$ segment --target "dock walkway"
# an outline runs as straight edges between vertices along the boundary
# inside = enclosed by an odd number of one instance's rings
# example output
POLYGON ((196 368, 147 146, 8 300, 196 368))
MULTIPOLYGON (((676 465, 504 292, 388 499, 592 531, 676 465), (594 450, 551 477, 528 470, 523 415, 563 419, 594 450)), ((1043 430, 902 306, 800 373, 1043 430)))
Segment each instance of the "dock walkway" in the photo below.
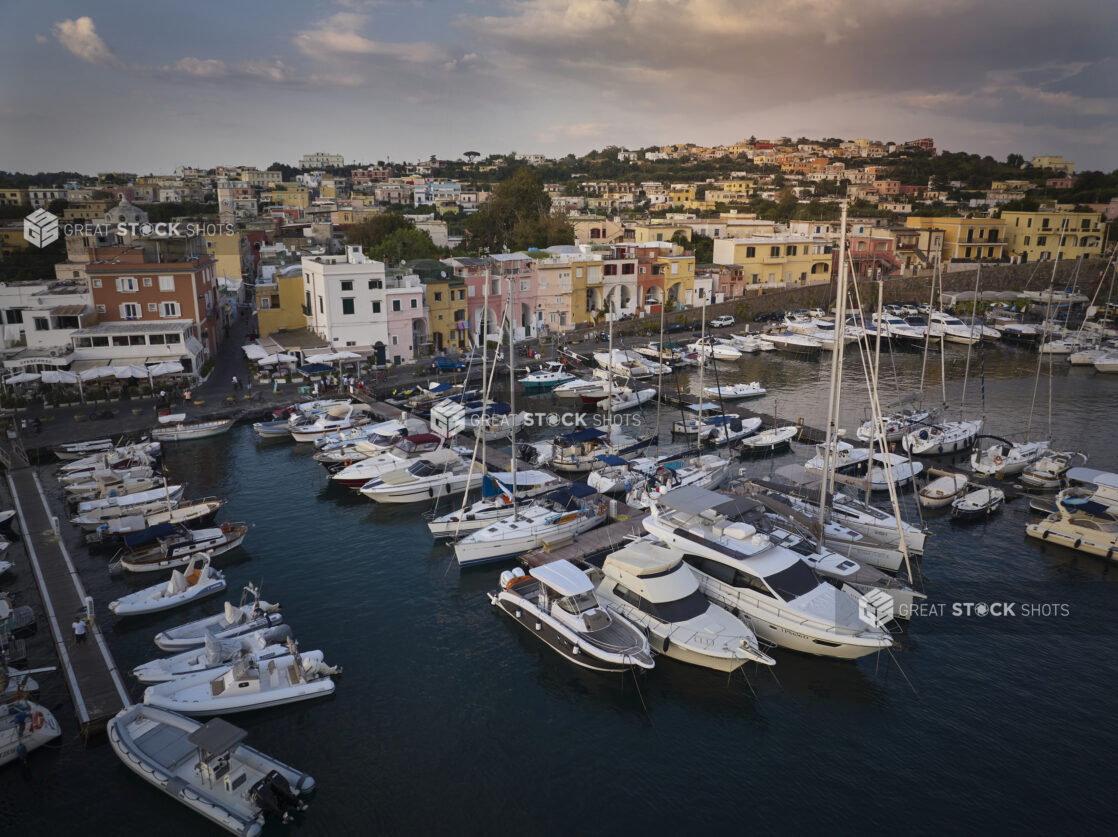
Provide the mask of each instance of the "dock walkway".
POLYGON ((89 623, 88 639, 84 646, 75 646, 70 625, 76 616, 87 614, 87 594, 58 530, 59 521, 51 512, 36 469, 30 467, 18 447, 5 447, 1 458, 8 469, 6 477, 17 513, 22 540, 39 590, 62 672, 73 702, 83 735, 87 738, 101 731, 109 719, 132 701, 95 619, 89 623))

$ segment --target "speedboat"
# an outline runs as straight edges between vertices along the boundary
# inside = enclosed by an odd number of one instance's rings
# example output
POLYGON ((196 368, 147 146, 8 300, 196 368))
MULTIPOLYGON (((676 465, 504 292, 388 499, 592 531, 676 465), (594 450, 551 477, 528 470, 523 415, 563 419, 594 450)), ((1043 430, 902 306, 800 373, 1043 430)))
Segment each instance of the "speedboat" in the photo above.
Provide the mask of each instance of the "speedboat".
POLYGON ((149 467, 144 466, 128 470, 141 476, 126 475, 118 477, 117 472, 110 471, 89 481, 69 484, 64 487, 65 499, 69 502, 82 502, 86 500, 125 496, 158 488, 162 483, 161 478, 155 477, 149 467))
POLYGON ((164 503, 162 510, 140 514, 129 513, 128 515, 105 521, 95 529, 100 540, 110 540, 144 532, 154 527, 164 524, 184 524, 211 518, 227 502, 222 499, 204 499, 175 505, 168 509, 164 503))
POLYGON ((732 361, 740 359, 742 353, 731 344, 720 342, 712 336, 707 336, 686 346, 704 360, 732 361))
POLYGON ((250 657, 258 663, 290 654, 285 642, 291 638, 290 626, 281 625, 274 628, 261 629, 232 639, 218 640, 207 634, 204 646, 187 650, 170 657, 154 659, 133 668, 131 672, 140 682, 149 684, 163 682, 190 674, 224 668, 242 657, 250 657))
POLYGON ((574 380, 576 376, 566 371, 563 363, 551 361, 534 371, 519 379, 519 383, 523 384, 526 392, 539 392, 548 391, 561 384, 574 380))
POLYGON ((336 407, 316 417, 314 421, 308 424, 292 425, 290 432, 293 439, 297 442, 313 442, 329 434, 339 432, 354 427, 369 423, 372 417, 370 406, 360 403, 336 407))
POLYGON ((706 401, 687 405, 687 410, 698 415, 693 418, 689 417, 675 420, 672 425, 672 433, 689 436, 698 436, 700 440, 714 431, 714 425, 710 420, 713 415, 722 413, 722 409, 718 403, 706 401))
POLYGON ((759 382, 755 381, 750 383, 741 383, 703 388, 703 395, 715 398, 721 398, 726 400, 759 397, 767 394, 767 390, 759 382))
POLYGON ((1071 288, 1061 290, 1052 287, 1042 291, 1022 291, 1019 295, 1035 303, 1041 303, 1055 305, 1078 304, 1089 302, 1089 298, 1076 292, 1071 288))
POLYGON ((641 406, 651 400, 658 391, 654 388, 648 388, 636 390, 626 386, 614 387, 612 397, 608 396, 604 399, 597 402, 595 407, 600 411, 606 411, 615 413, 641 406))
POLYGON ((622 433, 619 426, 611 426, 609 433, 597 427, 585 427, 557 437, 552 441, 552 452, 549 463, 554 470, 565 472, 583 472, 597 469, 604 465, 599 455, 610 454, 621 456, 642 450, 653 444, 657 437, 655 433, 635 437, 622 433))
POLYGON ((763 351, 772 351, 776 348, 774 344, 760 335, 748 334, 739 334, 735 333, 729 338, 733 343, 734 346, 743 352, 753 353, 763 351))
POLYGON ((64 461, 71 461, 79 459, 95 454, 110 451, 114 446, 111 439, 100 439, 83 442, 65 443, 52 449, 58 459, 64 461))
POLYGON ((486 413, 466 417, 466 430, 485 442, 495 441, 511 437, 514 431, 519 430, 528 422, 529 413, 522 411, 512 415, 507 413, 503 414, 492 414, 486 413))
MULTIPOLYGON (((867 448, 856 447, 842 440, 836 440, 830 463, 837 472, 853 476, 868 477, 871 490, 879 491, 888 490, 891 475, 893 484, 898 487, 906 485, 923 471, 923 464, 918 462, 910 462, 908 458, 893 453, 883 454, 867 448), (890 465, 887 471, 886 462, 890 465)), ((818 475, 823 474, 826 463, 825 454, 826 444, 818 444, 816 448, 817 454, 804 465, 805 471, 818 475)))
POLYGON ((264 825, 266 814, 287 823, 293 812, 305 809, 307 804, 301 798, 314 790, 314 780, 309 776, 243 744, 247 733, 218 718, 203 724, 175 713, 137 703, 124 709, 108 722, 107 732, 112 749, 125 765, 142 778, 217 825, 240 837, 258 837, 264 825))
POLYGON ((586 482, 592 488, 602 494, 626 493, 637 483, 643 480, 658 467, 658 460, 654 457, 639 457, 629 460, 610 454, 602 454, 597 457, 602 464, 587 475, 586 482))
POLYGON ((434 434, 421 433, 399 438, 391 450, 353 461, 343 461, 343 468, 332 474, 331 479, 350 488, 359 489, 371 480, 391 471, 408 466, 412 461, 425 454, 431 453, 441 448, 443 443, 442 438, 434 434))
POLYGON ((702 435, 702 443, 717 447, 734 443, 748 437, 760 428, 763 420, 759 417, 743 418, 735 414, 709 416, 702 420, 711 426, 712 430, 702 435))
POLYGON ((1118 350, 1112 350, 1095 359, 1093 364, 1097 372, 1108 373, 1118 373, 1118 350))
POLYGON ((1004 492, 999 488, 985 487, 967 493, 954 499, 951 504, 953 519, 964 521, 983 519, 991 515, 997 511, 1005 500, 1004 492))
MULTIPOLYGON (((231 665, 221 669, 185 675, 145 688, 144 704, 187 715, 217 715, 268 708, 331 695, 336 688, 330 676, 339 673, 340 669, 326 665, 321 651, 298 652, 290 650, 285 656, 257 661, 250 657, 241 657, 231 665)), ((288 640, 289 649, 294 649, 294 644, 288 640)))
POLYGON ((1023 472, 1027 466, 1040 459, 1048 452, 1050 443, 1046 441, 1009 444, 1001 441, 981 451, 974 451, 970 458, 971 468, 977 475, 990 477, 995 476, 1001 477, 1014 476, 1023 472))
POLYGON ((173 485, 117 497, 111 497, 81 502, 77 508, 77 514, 69 520, 87 531, 93 531, 106 522, 125 517, 149 515, 175 506, 184 493, 184 485, 173 485))
POLYGON ((402 421, 394 420, 371 426, 365 438, 318 451, 313 457, 331 471, 340 470, 348 465, 392 450, 403 437, 429 433, 429 425, 423 420, 410 418, 402 421))
POLYGON ((148 572, 173 569, 187 565, 193 558, 204 552, 213 557, 226 553, 240 546, 250 528, 247 524, 225 522, 219 527, 191 530, 184 526, 167 525, 170 533, 159 538, 156 543, 137 549, 130 549, 122 553, 119 559, 122 569, 132 572, 148 572))
POLYGON ((601 368, 623 377, 632 378, 642 378, 662 374, 666 375, 671 373, 671 367, 642 357, 636 353, 620 349, 613 349, 612 354, 608 352, 593 352, 593 358, 601 368))
POLYGON ((922 507, 931 509, 942 508, 951 505, 954 500, 961 496, 968 484, 968 478, 962 474, 953 474, 939 477, 929 482, 918 491, 918 501, 922 507))
POLYGON ((191 423, 184 423, 185 414, 180 414, 176 416, 161 416, 160 421, 177 418, 181 419, 177 423, 155 428, 150 432, 153 439, 161 442, 194 440, 212 437, 226 432, 233 426, 235 419, 228 419, 191 423))
POLYGON ((225 590, 226 584, 223 574, 210 566, 210 554, 203 552, 192 558, 185 571, 173 570, 169 581, 123 596, 109 604, 110 611, 121 617, 145 614, 170 609, 225 590))
POLYGON ((776 350, 807 357, 814 357, 819 355, 825 346, 820 338, 789 331, 767 333, 764 338, 773 345, 776 350))
POLYGON ((272 604, 259 599, 259 589, 250 584, 244 588, 244 594, 239 606, 226 601, 220 613, 164 630, 154 637, 155 644, 164 651, 178 651, 204 645, 207 634, 212 634, 217 640, 229 639, 261 629, 282 624, 284 620, 278 604, 272 604))
POLYGON ((519 568, 501 573, 499 588, 487 594, 491 604, 499 608, 569 661, 588 669, 606 672, 622 672, 631 669, 652 669, 654 665, 648 642, 641 630, 597 600, 592 583, 586 574, 569 562, 561 559, 532 569, 527 575, 519 568))
POLYGON ((485 474, 482 483, 482 497, 469 505, 438 516, 433 513, 428 517, 428 527, 434 537, 457 537, 486 527, 495 521, 513 514, 514 509, 511 491, 514 483, 519 498, 532 497, 561 488, 566 482, 544 471, 527 470, 514 472, 485 474))
POLYGON ((360 493, 372 500, 382 503, 408 503, 421 502, 458 493, 480 486, 484 473, 479 466, 465 460, 456 452, 444 448, 419 455, 412 464, 392 470, 370 480, 359 489, 360 493))
POLYGON ((755 633, 748 624, 705 597, 693 572, 676 551, 640 539, 605 557, 601 570, 591 569, 588 574, 599 599, 644 632, 653 651, 689 664, 730 672, 751 661, 771 666, 775 661, 760 650, 755 633))
POLYGON ((956 317, 937 311, 932 311, 929 317, 929 330, 932 338, 941 338, 949 342, 967 345, 972 345, 982 340, 981 332, 963 322, 956 317))
POLYGON ((487 526, 471 533, 455 543, 455 553, 459 566, 469 566, 511 558, 540 547, 546 542, 554 542, 574 537, 599 525, 606 520, 606 502, 585 484, 577 482, 519 507, 513 515, 503 517, 487 526))
POLYGON ((647 508, 655 498, 682 486, 694 486, 715 491, 726 482, 729 474, 729 461, 717 455, 705 454, 686 459, 662 462, 642 479, 636 480, 627 493, 626 503, 635 508, 647 508))
POLYGON ((790 446, 791 441, 795 439, 801 431, 801 427, 797 425, 786 425, 765 430, 743 439, 740 444, 740 450, 743 456, 753 456, 771 453, 790 446))
POLYGON ((552 395, 561 398, 578 398, 584 394, 597 393, 604 386, 604 376, 610 374, 603 370, 594 370, 601 374, 587 379, 574 377, 552 389, 552 395))
POLYGON ((61 728, 54 716, 46 707, 29 700, 21 698, 11 703, 0 704, 0 767, 22 757, 52 741, 61 734, 61 728))
POLYGON ((1028 524, 1025 531, 1031 537, 1068 547, 1085 553, 1114 560, 1118 558, 1118 517, 1106 506, 1086 498, 1063 492, 1057 500, 1055 512, 1040 521, 1028 524))
POLYGON ((898 315, 890 313, 883 313, 880 318, 878 314, 874 312, 871 316, 870 322, 865 324, 864 328, 871 337, 875 337, 880 326, 881 335, 896 344, 904 345, 914 345, 925 340, 925 329, 911 325, 898 315))
POLYGON ((1022 485, 1035 490, 1054 490, 1061 487, 1063 477, 1070 467, 1076 454, 1068 452, 1047 451, 1043 456, 1025 467, 1019 478, 1022 485))
POLYGON ((914 455, 936 455, 970 449, 982 428, 983 420, 944 422, 939 424, 923 426, 908 433, 902 439, 902 445, 905 450, 914 455))
POLYGON ((734 613, 750 619, 760 639, 804 653, 852 660, 892 646, 891 635, 867 616, 864 602, 820 579, 798 554, 776 544, 753 526, 729 519, 722 509, 735 507, 736 500, 707 490, 685 487, 658 498, 652 505, 651 514, 642 521, 646 530, 671 548, 696 570, 703 591, 711 600, 734 613))

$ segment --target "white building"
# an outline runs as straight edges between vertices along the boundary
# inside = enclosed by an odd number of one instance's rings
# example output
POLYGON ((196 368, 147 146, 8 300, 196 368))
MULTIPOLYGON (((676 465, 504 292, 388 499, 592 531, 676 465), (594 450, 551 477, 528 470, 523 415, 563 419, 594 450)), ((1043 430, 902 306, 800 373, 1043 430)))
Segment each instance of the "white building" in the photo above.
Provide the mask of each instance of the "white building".
POLYGON ((307 327, 338 351, 347 349, 362 354, 375 356, 376 362, 410 362, 428 341, 427 315, 424 289, 419 276, 399 271, 387 271, 383 262, 367 258, 358 246, 349 246, 344 256, 303 257, 302 262, 304 285, 304 311, 307 327))
POLYGON ((35 209, 48 207, 52 201, 57 200, 66 199, 68 194, 65 189, 57 188, 40 188, 32 187, 28 189, 30 206, 35 209))
POLYGON ((299 161, 299 168, 306 169, 340 168, 344 166, 344 159, 342 155, 332 154, 325 152, 314 152, 316 153, 305 154, 299 161))
POLYGON ((91 295, 85 282, 79 279, 66 281, 9 283, 0 283, 0 318, 3 322, 3 355, 5 368, 31 371, 62 366, 70 362, 71 335, 85 324, 96 320, 91 295))

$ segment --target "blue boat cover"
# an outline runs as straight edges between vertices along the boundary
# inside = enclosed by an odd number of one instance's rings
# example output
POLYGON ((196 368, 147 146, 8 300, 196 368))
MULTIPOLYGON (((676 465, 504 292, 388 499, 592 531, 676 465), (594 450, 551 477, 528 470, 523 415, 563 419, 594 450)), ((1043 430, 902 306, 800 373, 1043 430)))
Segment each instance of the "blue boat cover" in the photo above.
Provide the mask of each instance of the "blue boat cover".
POLYGON ((597 493, 595 490, 584 483, 572 482, 569 486, 563 489, 550 493, 547 498, 565 508, 572 508, 577 504, 577 500, 597 493))
POLYGON ((318 363, 311 363, 297 367, 297 371, 305 375, 325 374, 333 371, 333 367, 326 364, 318 363))
POLYGON ((575 443, 595 439, 602 438, 606 436, 605 432, 595 427, 588 427, 576 431, 556 438, 556 442, 563 444, 575 443))
POLYGON ((1060 501, 1064 508, 1072 512, 1079 512, 1094 516, 1099 516, 1107 514, 1110 511, 1107 505, 1085 498, 1071 497, 1060 501))
POLYGON ((162 523, 147 528, 139 532, 125 534, 123 537, 126 547, 133 547, 143 546, 154 542, 160 538, 174 534, 176 530, 174 524, 168 523, 162 523))
POLYGON ((605 454, 601 455, 597 455, 595 458, 608 466, 624 466, 630 464, 627 460, 613 454, 605 454))

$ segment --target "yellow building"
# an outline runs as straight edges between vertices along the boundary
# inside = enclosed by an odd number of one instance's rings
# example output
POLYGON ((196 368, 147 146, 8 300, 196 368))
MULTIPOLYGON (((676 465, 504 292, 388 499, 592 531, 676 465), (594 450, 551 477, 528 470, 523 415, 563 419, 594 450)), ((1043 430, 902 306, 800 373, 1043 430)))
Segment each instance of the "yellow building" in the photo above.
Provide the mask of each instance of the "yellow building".
POLYGON ((1030 161, 1033 166, 1038 168, 1062 171, 1069 175, 1073 174, 1075 169, 1075 164, 1071 161, 1067 161, 1059 155, 1042 155, 1044 156, 1033 157, 1030 161))
POLYGON ((306 209, 310 204, 310 192, 305 186, 287 183, 272 184, 266 194, 270 197, 273 204, 289 207, 306 209))
POLYGON ((246 269, 251 263, 246 244, 240 231, 229 234, 212 234, 206 236, 207 252, 217 260, 215 275, 234 279, 251 278, 246 276, 246 269))
POLYGON ((464 277, 456 275, 450 266, 436 259, 418 259, 410 262, 408 266, 422 281, 425 293, 425 302, 428 309, 429 332, 433 347, 436 352, 444 350, 461 351, 468 349, 470 337, 466 283, 464 277))
POLYGON ((303 311, 304 295, 301 265, 296 264, 277 269, 268 279, 258 279, 255 291, 255 306, 257 311, 258 331, 261 336, 267 336, 281 330, 294 330, 306 327, 307 319, 303 311))
POLYGON ((9 255, 18 250, 24 249, 30 246, 24 236, 24 230, 22 225, 0 228, 0 256, 5 255, 9 255))
POLYGON ((659 222, 643 224, 638 224, 633 227, 634 236, 633 240, 635 243, 668 242, 678 233, 682 233, 687 240, 691 241, 691 226, 659 222))
POLYGON ((940 257, 943 262, 1000 260, 1006 257, 1005 242, 1005 221, 1001 219, 942 217, 907 217, 904 226, 919 229, 935 229, 943 231, 943 241, 940 257))
POLYGON ((789 234, 771 236, 725 239, 715 239, 713 259, 715 264, 741 265, 746 291, 754 286, 787 287, 806 284, 815 281, 829 281, 831 276, 832 255, 830 245, 825 239, 789 234))
POLYGON ((569 217, 568 220, 574 230, 575 244, 608 244, 622 240, 624 233, 624 226, 619 222, 600 217, 569 217))
POLYGON ((676 247, 671 249, 660 248, 652 263, 652 276, 666 276, 669 300, 674 300, 687 306, 696 305, 701 302, 695 297, 695 259, 693 254, 686 253, 680 248, 676 247))
POLYGON ((1018 211, 1006 211, 1002 213, 1009 256, 1019 258, 1022 262, 1053 259, 1075 259, 1101 256, 1103 243, 1103 221, 1100 213, 1092 211, 1074 211, 1071 205, 1062 205, 1055 208, 1032 212, 1018 211))
POLYGON ((0 190, 0 206, 13 207, 30 207, 29 189, 25 188, 6 188, 0 190))

